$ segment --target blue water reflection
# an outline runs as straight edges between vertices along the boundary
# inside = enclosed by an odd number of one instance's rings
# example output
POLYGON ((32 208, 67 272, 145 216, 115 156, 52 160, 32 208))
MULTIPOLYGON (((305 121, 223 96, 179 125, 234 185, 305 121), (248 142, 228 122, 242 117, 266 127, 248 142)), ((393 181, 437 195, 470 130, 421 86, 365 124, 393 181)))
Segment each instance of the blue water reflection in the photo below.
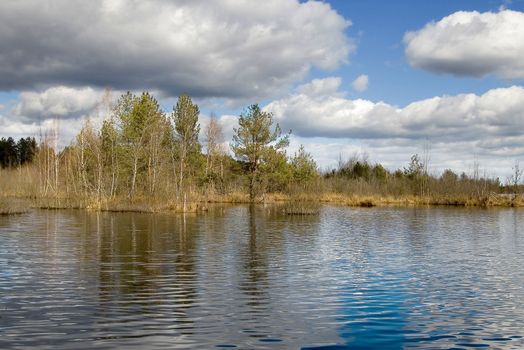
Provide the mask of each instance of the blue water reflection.
POLYGON ((282 215, 273 207, 217 207, 202 215, 177 215, 121 214, 80 211, 34 211, 18 217, 0 217, 0 349, 65 349, 162 349, 412 349, 520 349, 524 348, 524 229, 524 212, 515 209, 369 208, 323 207, 318 217, 291 217, 282 215))
POLYGON ((523 324, 523 311, 517 304, 523 300, 522 270, 505 270, 510 266, 517 268, 522 263, 518 257, 523 231, 517 227, 522 213, 517 211, 454 211, 446 209, 399 209, 398 212, 387 210, 371 212, 359 211, 341 214, 336 230, 354 238, 343 240, 347 245, 345 251, 338 249, 339 235, 333 242, 327 242, 338 258, 333 262, 333 280, 346 282, 339 287, 341 304, 338 313, 340 340, 336 343, 302 347, 302 349, 356 349, 455 348, 459 349, 488 347, 497 349, 522 347, 519 323, 523 324), (385 222, 395 222, 391 227, 381 227, 385 222))

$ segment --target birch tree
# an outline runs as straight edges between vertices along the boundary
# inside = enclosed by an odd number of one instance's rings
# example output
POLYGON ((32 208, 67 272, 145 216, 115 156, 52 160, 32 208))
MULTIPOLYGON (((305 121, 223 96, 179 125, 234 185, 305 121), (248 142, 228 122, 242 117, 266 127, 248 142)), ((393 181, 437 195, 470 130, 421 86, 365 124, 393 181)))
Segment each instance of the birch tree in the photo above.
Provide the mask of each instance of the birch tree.
MULTIPOLYGON (((204 132, 205 136, 206 152, 206 166, 205 173, 206 177, 211 173, 215 173, 214 169, 216 161, 219 158, 223 155, 222 144, 224 138, 221 126, 217 120, 216 116, 212 113, 210 120, 206 127, 204 132)), ((220 175, 221 177, 224 171, 220 171, 220 175)))
POLYGON ((154 97, 145 91, 139 98, 129 92, 120 98, 115 109, 115 115, 120 122, 123 153, 128 164, 130 171, 130 184, 129 197, 133 198, 137 189, 137 180, 140 170, 146 168, 148 163, 147 154, 147 145, 150 141, 151 131, 158 122, 162 115, 159 104, 154 97))

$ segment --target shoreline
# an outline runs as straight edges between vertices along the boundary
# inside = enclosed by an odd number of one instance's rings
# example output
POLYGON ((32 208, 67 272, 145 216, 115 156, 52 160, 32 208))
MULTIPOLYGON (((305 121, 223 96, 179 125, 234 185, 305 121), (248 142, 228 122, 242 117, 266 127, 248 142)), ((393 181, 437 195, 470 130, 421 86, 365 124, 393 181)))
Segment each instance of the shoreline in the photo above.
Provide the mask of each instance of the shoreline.
MULTIPOLYGON (((99 201, 87 198, 77 199, 62 197, 20 197, 10 196, 0 197, 0 215, 12 215, 23 214, 32 208, 52 210, 73 209, 91 210, 105 212, 176 213, 196 213, 208 211, 208 205, 219 204, 250 204, 249 195, 242 193, 233 193, 226 195, 198 196, 185 204, 174 201, 148 198, 138 198, 132 201, 126 198, 104 199, 99 201)), ((325 204, 341 205, 351 207, 453 207, 502 208, 519 208, 524 207, 524 196, 520 194, 516 196, 503 194, 494 194, 480 198, 464 197, 398 196, 358 195, 347 195, 336 193, 327 193, 319 195, 305 194, 291 196, 283 193, 271 193, 260 197, 252 204, 261 205, 283 205, 291 212, 301 213, 299 212, 309 213, 312 206, 319 206, 325 204)))

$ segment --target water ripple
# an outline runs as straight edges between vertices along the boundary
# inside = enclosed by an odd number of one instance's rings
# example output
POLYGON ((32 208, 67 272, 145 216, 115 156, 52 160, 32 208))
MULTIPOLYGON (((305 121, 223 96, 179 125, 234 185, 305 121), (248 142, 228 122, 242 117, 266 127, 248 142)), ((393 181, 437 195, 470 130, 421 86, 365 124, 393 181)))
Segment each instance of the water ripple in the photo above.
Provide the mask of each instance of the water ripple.
POLYGON ((208 214, 197 216, 102 213, 79 211, 34 211, 16 218, 0 217, 0 349, 111 349, 115 348, 318 349, 483 349, 518 349, 524 347, 524 263, 521 258, 524 242, 524 212, 517 210, 419 209, 323 207, 319 216, 298 218, 282 216, 273 207, 213 207, 208 214))

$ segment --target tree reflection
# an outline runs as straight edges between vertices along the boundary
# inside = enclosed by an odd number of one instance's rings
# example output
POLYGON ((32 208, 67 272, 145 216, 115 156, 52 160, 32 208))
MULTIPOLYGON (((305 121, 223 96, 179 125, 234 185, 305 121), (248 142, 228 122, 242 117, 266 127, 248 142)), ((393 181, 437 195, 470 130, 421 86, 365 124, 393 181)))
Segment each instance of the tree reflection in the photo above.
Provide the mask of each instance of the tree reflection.
POLYGON ((188 313, 197 298, 195 263, 194 255, 196 235, 195 218, 183 216, 164 216, 133 214, 111 214, 101 227, 102 231, 98 233, 102 240, 100 245, 99 298, 101 323, 119 323, 134 322, 138 317, 142 320, 152 317, 172 323, 172 329, 177 330, 182 334, 191 334, 193 321, 188 313))
POLYGON ((257 237, 257 215, 255 205, 250 205, 248 211, 248 241, 246 253, 243 254, 242 275, 245 278, 240 287, 243 292, 248 296, 247 305, 256 307, 267 304, 267 296, 265 296, 265 290, 268 285, 267 276, 268 270, 265 247, 263 247, 262 238, 257 237))

